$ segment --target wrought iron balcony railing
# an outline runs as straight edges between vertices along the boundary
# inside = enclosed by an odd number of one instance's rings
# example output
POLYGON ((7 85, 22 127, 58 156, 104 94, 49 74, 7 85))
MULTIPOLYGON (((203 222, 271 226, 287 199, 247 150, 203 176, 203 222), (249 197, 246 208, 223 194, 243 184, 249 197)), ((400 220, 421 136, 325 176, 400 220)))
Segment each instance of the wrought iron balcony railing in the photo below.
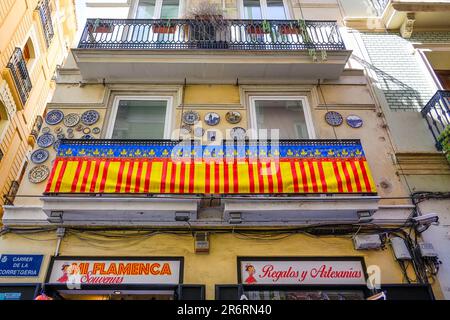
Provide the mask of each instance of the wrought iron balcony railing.
POLYGON ((15 48, 15 49, 7 65, 11 72, 15 87, 20 97, 22 104, 25 105, 32 88, 31 80, 28 72, 25 60, 23 56, 21 48, 15 48))
POLYGON ((46 186, 45 195, 66 194, 266 194, 309 194, 332 193, 375 193, 376 189, 361 144, 359 140, 335 140, 225 141, 221 144, 209 145, 202 145, 194 141, 150 140, 61 140, 51 174, 46 186))
POLYGON ((390 1, 391 0, 370 0, 378 15, 381 16, 388 5, 390 1))
POLYGON ((52 23, 50 6, 49 5, 49 0, 42 0, 39 4, 37 9, 38 9, 45 37, 47 47, 49 47, 52 39, 53 39, 54 35, 53 25, 52 23))
POLYGON ((436 146, 438 150, 442 150, 441 135, 444 131, 450 124, 450 91, 442 90, 438 90, 435 94, 421 111, 422 115, 426 120, 429 128, 436 142, 436 146))
POLYGON ((9 189, 7 194, 4 195, 4 204, 7 205, 13 205, 14 201, 18 191, 20 185, 18 181, 14 180, 15 181, 12 181, 9 189))
POLYGON ((224 20, 211 22, 206 20, 186 19, 135 20, 101 19, 88 19, 84 28, 78 48, 91 49, 212 49, 235 50, 306 50, 310 49, 323 50, 345 50, 345 46, 337 25, 336 21, 272 20, 224 20))

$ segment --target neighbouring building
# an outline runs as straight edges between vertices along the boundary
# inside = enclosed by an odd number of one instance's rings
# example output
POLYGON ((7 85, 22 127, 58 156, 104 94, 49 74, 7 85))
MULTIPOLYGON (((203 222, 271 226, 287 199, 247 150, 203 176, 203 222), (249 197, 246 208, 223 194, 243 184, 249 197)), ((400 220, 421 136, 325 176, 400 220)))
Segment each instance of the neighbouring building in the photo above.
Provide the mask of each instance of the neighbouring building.
MULTIPOLYGON (((41 1, 11 0, 5 0, 0 3, 0 155, 0 185, 1 203, 10 204, 14 201, 18 188, 26 173, 30 152, 34 147, 43 122, 43 115, 47 104, 50 100, 55 88, 56 68, 62 64, 75 37, 76 24, 73 0, 45 0, 41 1)), ((0 214, 4 211, 2 207, 0 214)))
POLYGON ((429 0, 426 6, 398 7, 399 1, 232 0, 228 1, 172 0, 128 0, 119 1, 86 1, 85 14, 88 18, 66 62, 58 71, 56 90, 48 106, 35 146, 14 203, 5 205, 0 243, 0 282, 4 297, 31 298, 41 293, 59 299, 368 299, 383 292, 387 299, 448 299, 448 254, 445 250, 445 218, 448 213, 448 200, 444 200, 449 185, 448 164, 430 129, 446 130, 441 124, 448 124, 448 99, 444 90, 437 91, 439 76, 445 86, 447 21, 439 17, 449 6, 429 0), (414 28, 429 21, 436 23, 436 30, 419 32, 414 28), (10 264, 14 261, 29 261, 25 267, 10 264), (431 242, 439 257, 426 250, 431 242), (414 51, 416 41, 426 50, 414 51), (442 226, 430 226, 438 217, 442 226), (443 49, 441 57, 433 48, 443 49), (442 259, 439 273, 434 269, 442 259))
MULTIPOLYGON (((406 186, 419 213, 437 213, 441 224, 432 226, 422 234, 425 242, 431 243, 441 262, 438 275, 446 299, 450 299, 450 253, 448 249, 450 242, 450 155, 449 151, 450 117, 450 22, 448 18, 450 11, 450 1, 361 1, 359 10, 354 7, 354 1, 346 1, 349 12, 344 22, 351 30, 355 40, 362 49, 361 62, 365 68, 373 88, 389 130, 394 148, 392 158, 397 167, 397 172, 406 186), (374 4, 374 11, 362 10, 364 2, 374 4)), ((390 189, 390 183, 387 178, 386 190, 390 189)))

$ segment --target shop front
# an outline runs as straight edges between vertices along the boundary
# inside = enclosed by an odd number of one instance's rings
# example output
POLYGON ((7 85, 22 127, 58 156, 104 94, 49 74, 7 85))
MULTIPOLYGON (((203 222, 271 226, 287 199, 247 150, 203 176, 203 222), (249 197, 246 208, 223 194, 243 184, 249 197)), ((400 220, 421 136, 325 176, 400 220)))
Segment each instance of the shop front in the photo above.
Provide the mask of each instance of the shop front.
POLYGON ((184 259, 180 257, 76 257, 62 256, 52 258, 49 267, 44 287, 45 294, 55 299, 68 300, 181 300, 185 299, 194 300, 204 299, 204 285, 183 285, 183 275, 184 259))
POLYGON ((246 300, 360 300, 373 299, 396 300, 408 299, 417 300, 430 300, 434 299, 430 284, 382 284, 374 289, 368 288, 368 282, 374 279, 368 279, 364 258, 360 257, 238 257, 237 262, 238 285, 216 285, 216 299, 221 300, 235 299, 246 300))

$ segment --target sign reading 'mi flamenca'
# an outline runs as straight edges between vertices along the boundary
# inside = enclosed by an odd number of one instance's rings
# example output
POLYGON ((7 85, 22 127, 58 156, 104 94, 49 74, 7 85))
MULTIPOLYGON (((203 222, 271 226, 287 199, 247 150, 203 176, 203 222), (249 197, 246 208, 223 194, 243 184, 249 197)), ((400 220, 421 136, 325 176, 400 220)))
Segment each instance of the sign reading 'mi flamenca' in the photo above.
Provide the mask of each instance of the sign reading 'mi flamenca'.
POLYGON ((57 284, 75 283, 86 284, 177 284, 181 282, 180 280, 181 259, 157 259, 159 260, 135 258, 137 259, 89 259, 75 258, 71 259, 62 257, 54 260, 49 277, 48 283, 57 284))
POLYGON ((244 284, 302 284, 306 285, 315 284, 327 285, 336 284, 363 285, 366 283, 366 279, 362 260, 358 259, 351 260, 329 260, 325 258, 322 260, 295 259, 277 260, 270 260, 270 257, 266 260, 248 258, 239 260, 240 276, 240 282, 244 284))

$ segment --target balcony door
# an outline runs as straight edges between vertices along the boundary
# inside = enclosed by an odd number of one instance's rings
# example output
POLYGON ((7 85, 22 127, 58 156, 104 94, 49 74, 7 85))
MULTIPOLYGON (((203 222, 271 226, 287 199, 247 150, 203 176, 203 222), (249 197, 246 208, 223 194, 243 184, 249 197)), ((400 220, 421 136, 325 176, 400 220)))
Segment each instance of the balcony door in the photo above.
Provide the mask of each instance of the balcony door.
POLYGON ((107 138, 118 139, 165 139, 170 138, 172 97, 134 97, 122 96, 116 98, 112 108, 110 125, 108 127, 107 138))
POLYGON ((254 136, 253 138, 266 139, 314 139, 315 136, 312 119, 306 97, 294 96, 250 96, 250 105, 251 125, 254 136))
POLYGON ((241 10, 241 16, 243 19, 258 20, 285 20, 290 18, 287 5, 284 0, 240 0, 241 10))
POLYGON ((136 2, 134 11, 132 17, 139 19, 175 19, 181 16, 181 9, 180 0, 138 0, 136 2))
POLYGON ((164 21, 156 21, 140 23, 136 24, 131 36, 133 41, 146 41, 163 46, 166 44, 176 41, 180 37, 179 26, 170 23, 169 19, 176 19, 180 17, 182 9, 181 2, 184 0, 137 0, 131 13, 131 17, 136 19, 155 20, 164 19, 164 21))
POLYGON ((251 20, 260 20, 256 21, 250 22, 245 31, 246 31, 245 37, 247 42, 257 45, 272 44, 284 39, 279 38, 282 36, 279 31, 281 23, 276 21, 290 19, 288 7, 284 0, 240 0, 240 10, 242 19, 251 20))

